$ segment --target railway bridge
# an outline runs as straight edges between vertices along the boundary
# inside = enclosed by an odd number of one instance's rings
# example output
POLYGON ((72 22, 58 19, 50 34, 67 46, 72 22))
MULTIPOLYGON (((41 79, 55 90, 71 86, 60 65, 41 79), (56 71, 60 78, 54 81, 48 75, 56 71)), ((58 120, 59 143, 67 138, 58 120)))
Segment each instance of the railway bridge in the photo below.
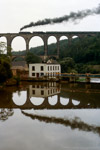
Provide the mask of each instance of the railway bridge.
POLYGON ((64 36, 68 38, 68 42, 69 46, 71 43, 71 39, 72 41, 73 36, 78 36, 79 39, 82 40, 82 38, 89 36, 95 36, 99 34, 100 34, 100 32, 87 32, 83 31, 85 32, 36 32, 30 33, 32 32, 27 32, 11 33, 0 33, 0 37, 5 37, 7 40, 7 53, 9 54, 11 51, 11 46, 12 42, 14 39, 14 38, 19 36, 23 38, 24 38, 26 45, 26 52, 30 51, 29 50, 29 43, 31 39, 32 38, 36 36, 40 37, 43 41, 44 45, 44 58, 48 57, 48 39, 50 36, 54 36, 56 38, 57 42, 57 54, 54 56, 57 58, 59 58, 59 54, 60 44, 59 45, 60 39, 63 35, 64 36))

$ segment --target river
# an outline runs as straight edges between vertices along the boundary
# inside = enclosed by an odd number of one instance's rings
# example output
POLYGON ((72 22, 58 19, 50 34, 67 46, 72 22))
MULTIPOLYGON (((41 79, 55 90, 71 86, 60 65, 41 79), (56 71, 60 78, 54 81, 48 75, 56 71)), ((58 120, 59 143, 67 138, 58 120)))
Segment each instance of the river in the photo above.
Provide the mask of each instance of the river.
POLYGON ((100 148, 100 84, 96 83, 87 84, 85 83, 71 83, 61 84, 54 82, 49 82, 39 83, 35 82, 33 83, 23 83, 18 87, 12 86, 14 87, 6 87, 0 91, 0 150, 99 150, 100 148))

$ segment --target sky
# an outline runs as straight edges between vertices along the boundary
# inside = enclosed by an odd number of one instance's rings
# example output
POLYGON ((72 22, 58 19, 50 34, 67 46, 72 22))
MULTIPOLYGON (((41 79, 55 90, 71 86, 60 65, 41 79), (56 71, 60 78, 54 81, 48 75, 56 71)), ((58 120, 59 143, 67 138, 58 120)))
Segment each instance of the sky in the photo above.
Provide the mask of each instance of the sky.
MULTIPOLYGON (((30 23, 30 22, 34 22, 47 18, 53 18, 60 17, 65 15, 69 15, 71 12, 75 12, 88 9, 92 9, 98 7, 100 3, 100 0, 0 0, 0 19, 1 17, 0 24, 0 33, 17 33, 19 32, 21 27, 30 23)), ((31 32, 36 31, 100 31, 100 15, 93 15, 91 16, 85 17, 84 19, 80 20, 75 20, 73 23, 70 19, 68 22, 64 22, 60 24, 49 25, 33 27, 22 30, 31 32)), ((13 40, 12 46, 14 49, 22 49, 26 48, 21 45, 23 45, 25 46, 24 40, 23 39, 19 40, 20 41, 22 40, 22 42, 20 42, 20 47, 18 48, 18 40, 17 38, 13 40)), ((32 40, 30 43, 31 47, 32 45, 32 40)), ((3 40, 3 36, 1 39, 0 40, 3 40)), ((40 40, 41 42, 40 38, 38 41, 40 40)), ((51 40, 52 41, 53 37, 51 40)))

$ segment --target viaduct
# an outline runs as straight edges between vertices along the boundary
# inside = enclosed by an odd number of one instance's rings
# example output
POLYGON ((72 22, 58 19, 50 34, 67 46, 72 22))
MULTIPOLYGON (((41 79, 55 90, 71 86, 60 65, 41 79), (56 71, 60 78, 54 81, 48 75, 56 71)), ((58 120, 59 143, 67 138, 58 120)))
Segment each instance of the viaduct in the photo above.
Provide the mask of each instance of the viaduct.
POLYGON ((48 55, 48 39, 50 36, 54 36, 56 38, 57 42, 57 53, 56 57, 59 58, 59 54, 60 44, 59 46, 60 39, 62 36, 66 36, 68 38, 68 42, 69 46, 71 43, 71 39, 72 41, 73 36, 78 36, 79 39, 82 40, 82 38, 89 36, 95 36, 99 34, 100 34, 100 32, 32 32, 34 33, 28 32, 20 32, 18 33, 0 33, 0 37, 5 37, 7 41, 7 53, 10 53, 11 51, 11 46, 12 42, 14 39, 14 38, 19 36, 23 38, 25 40, 26 46, 26 52, 29 51, 29 43, 31 39, 32 38, 36 36, 40 37, 43 41, 44 45, 44 57, 46 58, 48 55))

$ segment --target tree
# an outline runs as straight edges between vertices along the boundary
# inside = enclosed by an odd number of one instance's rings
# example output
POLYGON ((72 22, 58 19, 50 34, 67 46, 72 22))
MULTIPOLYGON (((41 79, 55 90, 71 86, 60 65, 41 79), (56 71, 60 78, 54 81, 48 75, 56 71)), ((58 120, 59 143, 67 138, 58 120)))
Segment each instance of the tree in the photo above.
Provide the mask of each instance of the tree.
POLYGON ((0 42, 0 82, 4 82, 8 79, 12 77, 12 72, 10 66, 10 58, 6 55, 2 54, 4 49, 6 48, 5 45, 7 45, 3 42, 0 42))
POLYGON ((3 55, 4 56, 0 55, 0 82, 4 82, 8 79, 12 77, 12 72, 10 66, 10 61, 8 57, 9 56, 3 55))
POLYGON ((27 64, 34 63, 41 63, 42 61, 43 60, 39 57, 30 52, 28 52, 26 56, 26 60, 27 64))
POLYGON ((72 72, 73 69, 75 72, 75 64, 74 60, 70 57, 67 57, 65 58, 60 62, 61 66, 62 73, 64 73, 64 72, 68 73, 72 72))

